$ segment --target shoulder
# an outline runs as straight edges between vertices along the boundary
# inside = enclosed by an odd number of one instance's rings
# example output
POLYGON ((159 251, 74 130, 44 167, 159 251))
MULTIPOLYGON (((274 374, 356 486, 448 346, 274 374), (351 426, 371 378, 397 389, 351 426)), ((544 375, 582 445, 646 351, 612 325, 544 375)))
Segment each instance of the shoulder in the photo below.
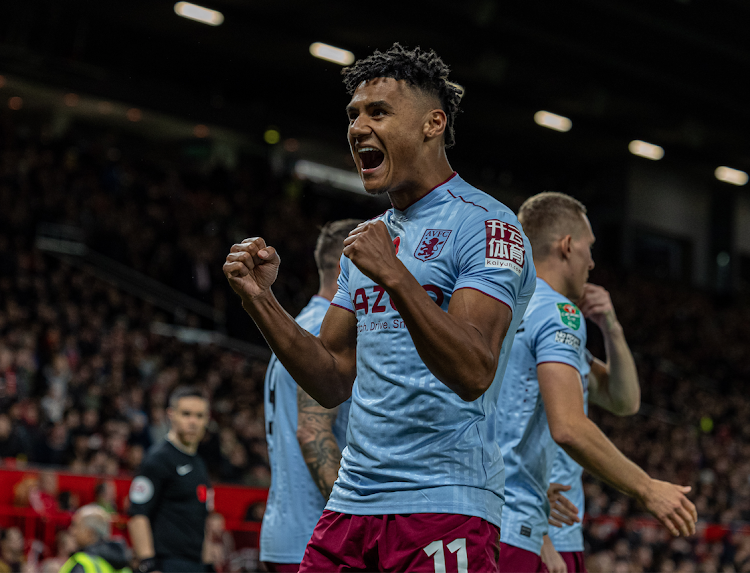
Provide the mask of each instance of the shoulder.
POLYGON ((561 294, 540 283, 531 299, 526 315, 528 322, 534 324, 555 326, 560 329, 576 332, 585 328, 585 322, 579 308, 571 301, 561 294))
POLYGON ((516 215, 505 205, 488 194, 470 185, 463 180, 459 180, 453 188, 446 188, 449 199, 453 204, 451 208, 460 212, 462 221, 459 230, 459 234, 464 233, 474 234, 480 230, 484 230, 488 237, 513 233, 511 237, 518 242, 526 244, 528 242, 516 215))
POLYGON ((139 472, 148 471, 157 471, 170 465, 174 457, 174 452, 172 451, 172 447, 165 439, 150 448, 143 459, 139 472))
POLYGON ((456 208, 459 209, 468 216, 472 216, 476 218, 481 218, 489 216, 508 216, 517 221, 516 217, 511 210, 499 201, 483 191, 471 185, 459 177, 456 177, 455 180, 446 186, 446 192, 453 202, 456 204, 456 208))

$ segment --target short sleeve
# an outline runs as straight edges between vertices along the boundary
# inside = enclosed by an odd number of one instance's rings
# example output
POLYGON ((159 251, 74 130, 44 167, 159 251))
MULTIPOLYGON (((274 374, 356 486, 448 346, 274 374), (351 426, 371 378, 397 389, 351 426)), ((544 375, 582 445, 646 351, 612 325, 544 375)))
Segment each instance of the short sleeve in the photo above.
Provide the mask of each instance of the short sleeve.
POLYGON ((131 483, 129 494, 130 506, 128 510, 129 515, 144 515, 151 518, 160 498, 161 493, 166 481, 163 468, 157 463, 155 458, 147 458, 140 467, 137 474, 131 483))
POLYGON ((349 267, 350 261, 346 256, 342 255, 340 261, 340 273, 337 281, 338 289, 331 303, 333 305, 344 309, 354 313, 354 308, 351 299, 349 289, 349 267))
POLYGON ((528 277, 530 247, 516 219, 503 212, 495 214, 489 213, 485 217, 473 218, 464 224, 457 235, 455 249, 458 267, 458 278, 454 291, 464 288, 472 288, 500 301, 514 311, 521 290, 528 277))
POLYGON ((547 362, 556 362, 570 365, 580 373, 582 364, 582 356, 586 350, 584 342, 585 336, 581 329, 586 329, 579 309, 570 303, 549 301, 544 308, 544 317, 536 327, 533 336, 536 361, 537 365, 547 362))

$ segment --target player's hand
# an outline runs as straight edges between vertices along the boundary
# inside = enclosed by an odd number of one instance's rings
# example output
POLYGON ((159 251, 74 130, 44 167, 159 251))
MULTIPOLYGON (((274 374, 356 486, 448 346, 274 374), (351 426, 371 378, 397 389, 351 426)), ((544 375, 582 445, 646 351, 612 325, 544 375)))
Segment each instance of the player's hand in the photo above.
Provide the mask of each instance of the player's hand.
POLYGON ((550 505, 549 524, 559 528, 565 525, 572 525, 581 520, 578 516, 578 508, 560 492, 571 490, 571 486, 551 482, 547 491, 547 495, 550 505))
POLYGON ((545 535, 540 555, 542 561, 550 573, 568 573, 567 566, 565 562, 559 553, 554 547, 551 541, 547 535, 545 535))
POLYGON ((395 249, 385 224, 381 221, 360 223, 344 241, 344 247, 343 252, 361 272, 376 283, 385 286, 401 272, 405 269, 402 263, 397 259, 395 249))
POLYGON ((232 246, 223 266, 223 271, 234 291, 242 298, 243 302, 250 301, 269 292, 271 286, 276 279, 280 262, 280 258, 275 249, 266 245, 265 241, 259 237, 252 237, 232 246))
POLYGON ((603 332, 607 332, 619 324, 610 296, 609 292, 601 286, 595 285, 587 282, 584 286, 583 297, 578 301, 578 305, 584 317, 593 321, 603 332))
POLYGON ((651 483, 641 501, 649 512, 653 514, 674 536, 682 535, 686 536, 694 534, 696 530, 697 514, 695 506, 685 495, 691 491, 691 486, 681 486, 659 480, 651 479, 651 483))

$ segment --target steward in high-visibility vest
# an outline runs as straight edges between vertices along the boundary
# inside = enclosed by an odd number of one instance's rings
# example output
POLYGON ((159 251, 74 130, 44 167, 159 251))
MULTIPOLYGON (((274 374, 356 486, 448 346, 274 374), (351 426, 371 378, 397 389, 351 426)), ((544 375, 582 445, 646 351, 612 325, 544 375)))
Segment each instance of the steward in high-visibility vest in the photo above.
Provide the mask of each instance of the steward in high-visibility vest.
POLYGON ((76 552, 66 561, 58 573, 68 573, 82 571, 82 573, 131 573, 132 570, 128 567, 124 567, 116 570, 109 562, 102 557, 97 555, 90 555, 84 552, 76 552))
POLYGON ((79 548, 62 566, 59 573, 132 573, 128 566, 130 558, 126 546, 120 542, 109 541, 110 531, 110 516, 104 509, 95 504, 90 504, 79 509, 74 515, 69 531, 79 548))

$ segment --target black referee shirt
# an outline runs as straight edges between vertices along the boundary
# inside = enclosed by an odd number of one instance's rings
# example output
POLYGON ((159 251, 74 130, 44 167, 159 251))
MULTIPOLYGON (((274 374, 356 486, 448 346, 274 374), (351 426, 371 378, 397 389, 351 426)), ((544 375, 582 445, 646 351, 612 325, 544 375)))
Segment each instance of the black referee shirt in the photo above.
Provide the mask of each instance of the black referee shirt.
POLYGON ((150 449, 132 482, 129 494, 130 502, 129 515, 145 515, 150 519, 156 556, 159 560, 181 558, 201 563, 206 517, 213 508, 213 494, 204 462, 199 456, 186 454, 166 440, 150 449))

